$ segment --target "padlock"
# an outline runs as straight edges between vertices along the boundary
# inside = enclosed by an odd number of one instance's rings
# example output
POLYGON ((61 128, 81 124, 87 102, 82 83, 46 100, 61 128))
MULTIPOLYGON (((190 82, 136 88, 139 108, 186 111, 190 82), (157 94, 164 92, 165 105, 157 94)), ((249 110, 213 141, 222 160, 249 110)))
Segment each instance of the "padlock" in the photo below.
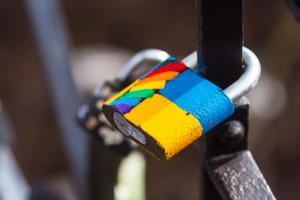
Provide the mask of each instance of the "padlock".
POLYGON ((209 131, 230 116, 234 111, 234 102, 244 95, 256 85, 260 75, 260 64, 257 58, 250 50, 243 48, 244 73, 237 81, 223 91, 215 85, 197 74, 188 67, 193 67, 197 65, 197 57, 195 52, 180 62, 173 57, 168 58, 167 60, 157 65, 130 85, 104 103, 102 108, 103 112, 111 124, 122 132, 126 136, 132 139, 151 154, 160 159, 167 160, 179 152, 191 143, 209 131))

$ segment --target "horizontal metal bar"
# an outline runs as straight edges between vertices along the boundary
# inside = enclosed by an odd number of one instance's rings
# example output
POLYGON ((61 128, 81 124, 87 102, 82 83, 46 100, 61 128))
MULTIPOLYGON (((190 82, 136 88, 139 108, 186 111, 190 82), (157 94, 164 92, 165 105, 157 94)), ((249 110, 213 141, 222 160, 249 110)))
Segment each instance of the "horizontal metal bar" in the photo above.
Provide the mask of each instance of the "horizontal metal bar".
POLYGON ((262 199, 269 200, 274 200, 276 199, 258 167, 254 160, 250 151, 246 150, 232 154, 230 154, 214 157, 207 161, 205 167, 212 181, 220 194, 224 200, 231 200, 235 199, 252 200, 262 199))

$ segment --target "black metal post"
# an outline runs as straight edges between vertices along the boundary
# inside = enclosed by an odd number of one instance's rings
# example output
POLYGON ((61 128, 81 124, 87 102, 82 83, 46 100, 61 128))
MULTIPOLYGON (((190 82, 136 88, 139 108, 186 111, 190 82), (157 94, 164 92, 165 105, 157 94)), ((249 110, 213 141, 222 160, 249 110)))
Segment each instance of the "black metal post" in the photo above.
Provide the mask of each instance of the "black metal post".
MULTIPOLYGON (((205 138, 205 154, 201 164, 201 169, 203 172, 200 194, 201 198, 207 200, 215 200, 224 199, 228 200, 235 199, 275 199, 275 198, 255 162, 248 148, 248 121, 249 101, 244 97, 235 103, 235 113, 228 119, 213 129, 205 138)), ((198 45, 197 49, 198 55, 199 72, 208 79, 223 89, 227 87, 238 79, 243 74, 242 61, 243 31, 242 21, 243 17, 242 0, 197 0, 198 40, 198 45)))
POLYGON ((243 17, 242 0, 197 0, 197 16, 198 28, 197 43, 198 61, 201 74, 214 83, 223 89, 228 86, 236 80, 237 80, 242 73, 242 56, 243 34, 243 30, 242 19, 243 17))
MULTIPOLYGON (((242 56, 243 34, 242 19, 243 15, 242 0, 230 0, 226 1, 220 0, 196 0, 197 8, 197 21, 198 25, 197 40, 197 46, 199 73, 223 89, 225 88, 238 79, 242 72, 242 56)), ((202 199, 215 199, 213 200, 221 199, 221 197, 208 176, 205 170, 202 179, 202 188, 200 191, 202 199)), ((215 134, 209 135, 205 138, 205 161, 216 154, 214 141, 217 140, 215 134)), ((201 164, 203 166, 203 160, 201 164)))

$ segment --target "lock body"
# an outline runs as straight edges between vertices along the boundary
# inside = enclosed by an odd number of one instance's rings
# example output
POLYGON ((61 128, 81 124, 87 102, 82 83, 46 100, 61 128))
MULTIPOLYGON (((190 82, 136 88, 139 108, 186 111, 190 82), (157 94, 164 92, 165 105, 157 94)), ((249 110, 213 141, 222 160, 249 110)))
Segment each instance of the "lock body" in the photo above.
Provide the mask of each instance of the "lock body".
POLYGON ((220 88, 198 75, 190 69, 186 67, 184 63, 178 61, 171 56, 170 58, 154 67, 148 72, 126 88, 104 103, 102 108, 103 112, 112 125, 117 128, 126 136, 136 141, 142 147, 156 157, 160 159, 169 159, 191 143, 230 116, 234 111, 234 107, 232 102, 223 92, 220 88))

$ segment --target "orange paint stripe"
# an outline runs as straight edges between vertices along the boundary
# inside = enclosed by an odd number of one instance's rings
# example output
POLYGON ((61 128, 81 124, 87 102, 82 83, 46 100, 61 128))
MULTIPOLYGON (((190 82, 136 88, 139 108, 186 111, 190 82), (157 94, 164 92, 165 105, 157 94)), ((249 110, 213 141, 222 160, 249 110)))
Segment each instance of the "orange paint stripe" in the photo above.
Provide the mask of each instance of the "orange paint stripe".
POLYGON ((152 82, 148 82, 143 84, 137 85, 136 85, 129 90, 132 91, 147 89, 160 89, 164 88, 165 84, 166 81, 154 81, 152 82))
POLYGON ((172 79, 179 74, 179 72, 171 71, 167 72, 165 72, 152 76, 151 77, 140 80, 138 84, 137 85, 143 84, 148 82, 159 81, 166 80, 170 80, 172 79))

